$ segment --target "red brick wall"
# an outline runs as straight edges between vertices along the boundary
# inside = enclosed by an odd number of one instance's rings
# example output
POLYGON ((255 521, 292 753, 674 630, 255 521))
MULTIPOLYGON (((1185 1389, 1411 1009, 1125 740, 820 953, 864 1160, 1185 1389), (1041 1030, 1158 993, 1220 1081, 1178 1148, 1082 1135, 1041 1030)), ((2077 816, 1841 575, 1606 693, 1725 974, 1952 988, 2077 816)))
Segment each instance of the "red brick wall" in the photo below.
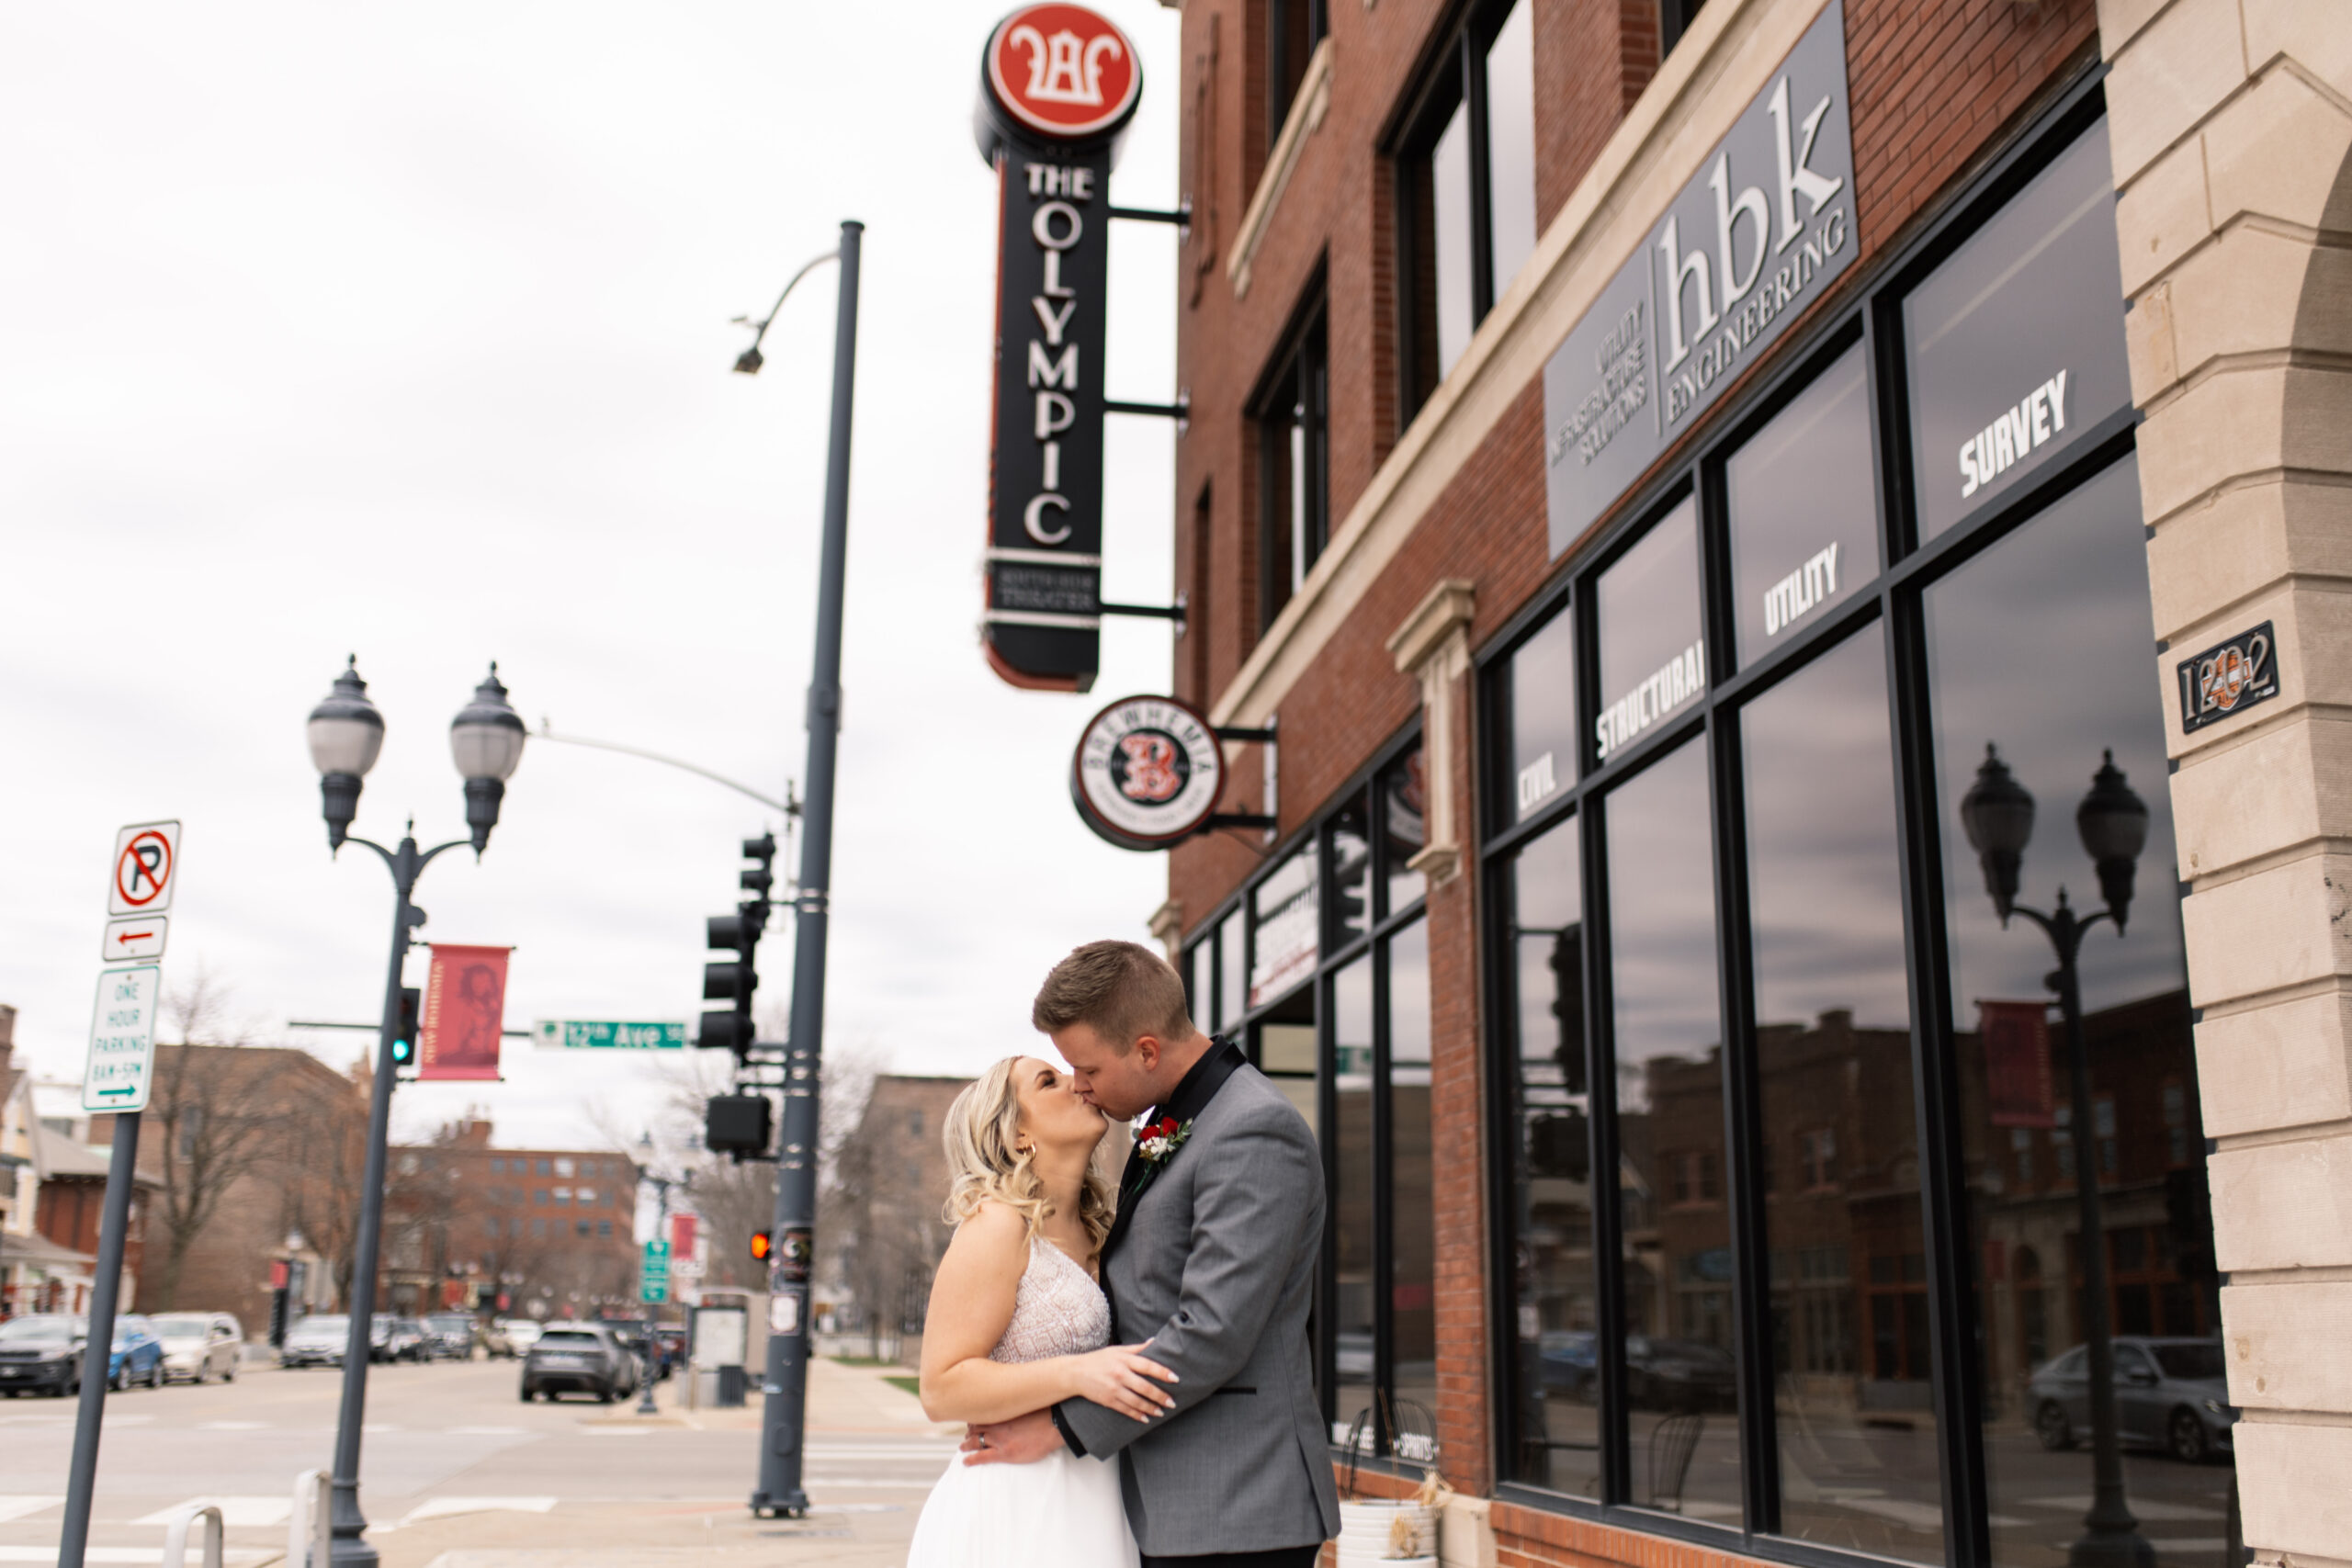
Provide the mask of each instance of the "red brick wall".
MULTIPOLYGON (((1198 211, 1180 315, 1180 373, 1193 398, 1193 425, 1179 448, 1177 556, 1197 617, 1176 663, 1188 694, 1207 705, 1229 683, 1256 642, 1256 468, 1244 406, 1316 271, 1328 276, 1332 366, 1330 507, 1335 527, 1361 496, 1396 437, 1393 170, 1377 148, 1445 7, 1439 0, 1387 0, 1374 9, 1331 6, 1335 68, 1329 115, 1306 146, 1254 261, 1249 295, 1236 300, 1223 265, 1252 190, 1233 175, 1259 168, 1266 141, 1255 0, 1193 0, 1184 17, 1188 175, 1198 211), (1193 506, 1204 487, 1213 494, 1204 570, 1193 506)), ((1418 683, 1396 671, 1384 642, 1441 577, 1476 584, 1473 646, 1489 637, 1551 578, 1542 470, 1542 385, 1536 379, 1514 401, 1282 704, 1282 832, 1302 826, 1419 710, 1418 683)), ((1846 0, 1859 227, 1864 261, 1899 243, 1939 195, 2096 47, 2093 0, 1846 0)), ((1490 1491, 1480 1047, 1474 861, 1430 901, 1439 1226, 1440 1427, 1447 1479, 1466 1491, 1490 1491)), ((1538 209, 1548 220, 1566 200, 1657 68, 1653 0, 1535 0, 1538 209)), ((1221 833, 1191 842, 1170 855, 1170 886, 1190 933, 1263 861, 1260 834, 1221 833)), ((1510 1562, 1620 1562, 1665 1568, 1644 1554, 1664 1544, 1616 1530, 1556 1540, 1562 1522, 1498 1506, 1510 1562)), ((1476 839, 1474 761, 1466 751, 1441 761, 1454 771, 1465 840, 1476 839)), ((1261 765, 1253 749, 1237 771, 1232 809, 1256 809, 1261 765)))

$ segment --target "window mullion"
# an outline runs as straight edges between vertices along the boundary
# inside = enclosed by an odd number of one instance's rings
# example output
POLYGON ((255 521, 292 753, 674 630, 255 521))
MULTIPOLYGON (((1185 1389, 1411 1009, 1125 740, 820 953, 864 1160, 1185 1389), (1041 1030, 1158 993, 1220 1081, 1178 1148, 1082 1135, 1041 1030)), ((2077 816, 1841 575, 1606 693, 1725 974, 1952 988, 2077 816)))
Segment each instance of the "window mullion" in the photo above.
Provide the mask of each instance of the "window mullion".
POLYGON ((1392 1453, 1395 1388, 1393 1285, 1395 1264, 1390 1087, 1391 998, 1388 943, 1384 941, 1375 947, 1373 962, 1373 1045, 1371 1111, 1374 1320, 1374 1421, 1377 1452, 1392 1453))
POLYGON ((1495 296, 1489 145, 1484 56, 1475 30, 1465 27, 1460 40, 1462 87, 1468 124, 1470 175, 1470 277, 1473 332, 1492 308, 1495 296))

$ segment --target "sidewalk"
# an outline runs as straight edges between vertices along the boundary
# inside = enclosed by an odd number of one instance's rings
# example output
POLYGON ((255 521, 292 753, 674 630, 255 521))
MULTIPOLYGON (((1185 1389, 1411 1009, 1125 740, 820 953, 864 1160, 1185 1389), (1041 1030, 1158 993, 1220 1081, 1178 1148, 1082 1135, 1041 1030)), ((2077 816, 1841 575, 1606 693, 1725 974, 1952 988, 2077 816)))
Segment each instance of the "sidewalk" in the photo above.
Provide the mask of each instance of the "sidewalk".
POLYGON ((822 1359, 811 1363, 808 1432, 811 1451, 803 1472, 812 1506, 808 1518, 753 1518, 747 1510, 761 1415, 756 1397, 745 1409, 684 1411, 665 1404, 661 1416, 647 1420, 618 1408, 583 1418, 582 1427, 610 1433, 637 1432, 627 1451, 635 1456, 691 1433, 741 1433, 741 1461, 711 1474, 708 1497, 566 1504, 548 1513, 487 1512, 429 1519, 404 1528, 369 1532, 386 1568, 637 1568, 675 1563, 838 1565, 842 1568, 894 1568, 902 1562, 916 1517, 940 1467, 939 1445, 960 1435, 961 1427, 928 1422, 913 1396, 884 1380, 905 1369, 846 1367, 822 1359), (910 1458, 888 1462, 904 1479, 844 1475, 902 1444, 910 1458))

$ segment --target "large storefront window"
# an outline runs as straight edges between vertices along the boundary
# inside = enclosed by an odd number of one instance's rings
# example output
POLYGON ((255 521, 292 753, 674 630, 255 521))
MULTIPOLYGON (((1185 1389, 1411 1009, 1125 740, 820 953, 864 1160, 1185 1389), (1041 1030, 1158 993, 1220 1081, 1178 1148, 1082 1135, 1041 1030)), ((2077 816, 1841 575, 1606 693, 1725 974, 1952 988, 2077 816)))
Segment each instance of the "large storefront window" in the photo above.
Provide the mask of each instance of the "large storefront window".
POLYGON ((1314 1334, 1319 1387, 1335 1444, 1355 1438, 1368 1454, 1436 1462, 1435 1170, 1431 1119, 1430 959, 1421 906, 1426 878, 1408 863, 1426 843, 1419 747, 1408 741, 1340 797, 1293 847, 1273 858, 1227 912, 1198 928, 1182 961, 1196 996, 1215 997, 1214 1026, 1236 1038, 1317 1133, 1324 1151, 1330 1201, 1314 1334))
POLYGON ((1627 520, 1480 660, 1488 687, 1484 901, 1498 1184, 1495 1324, 1510 1355, 1509 1395, 1493 1402, 1506 1490, 1759 1555, 1845 1551, 1916 1563, 2046 1568, 2084 1535, 2095 1466, 2086 1337, 2109 1324, 2124 1490, 2159 1565, 2207 1568, 2225 1551, 2234 1485, 2165 762, 2123 354, 2104 126, 2086 88, 2048 136, 1989 172, 1951 224, 1889 261, 1877 296, 1818 327, 1627 520), (2075 811, 2109 761, 2149 809, 2126 929, 2097 929, 2080 956, 2082 1103, 2046 934, 2023 913, 2003 923, 1961 812, 1989 750, 2041 807, 2017 897, 2021 908, 2100 909, 2112 892, 2076 838, 2075 811))

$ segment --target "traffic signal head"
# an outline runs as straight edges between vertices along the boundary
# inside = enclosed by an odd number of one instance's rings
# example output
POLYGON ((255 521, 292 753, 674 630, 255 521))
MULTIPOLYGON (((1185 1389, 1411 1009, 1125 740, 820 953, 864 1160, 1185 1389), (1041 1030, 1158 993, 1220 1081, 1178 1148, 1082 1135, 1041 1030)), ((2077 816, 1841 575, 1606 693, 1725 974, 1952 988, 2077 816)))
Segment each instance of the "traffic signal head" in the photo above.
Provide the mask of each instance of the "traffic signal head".
POLYGON ((421 989, 417 987, 403 987, 401 993, 399 1020, 392 1046, 392 1061, 396 1070, 409 1068, 415 1065, 420 1028, 421 989))
POLYGON ((750 1004, 758 984, 754 955, 764 920, 765 904, 745 903, 736 914, 709 917, 707 921, 707 946, 730 954, 725 961, 705 963, 703 999, 731 1004, 727 1010, 703 1012, 695 1039, 698 1048, 732 1050, 740 1058, 747 1056, 755 1038, 750 1004))
POLYGON ((774 884, 773 863, 776 853, 776 843, 772 834, 763 834, 761 838, 742 840, 743 856, 755 863, 741 873, 740 883, 741 888, 762 902, 767 899, 774 884))
POLYGON ((763 1229, 752 1233, 750 1247, 751 1257, 756 1262, 764 1263, 770 1261, 773 1252, 773 1236, 770 1231, 763 1229))
POLYGON ((710 1098, 706 1103, 706 1146, 713 1152, 739 1156, 765 1156, 770 1144, 773 1131, 773 1102, 763 1094, 730 1094, 710 1098))

